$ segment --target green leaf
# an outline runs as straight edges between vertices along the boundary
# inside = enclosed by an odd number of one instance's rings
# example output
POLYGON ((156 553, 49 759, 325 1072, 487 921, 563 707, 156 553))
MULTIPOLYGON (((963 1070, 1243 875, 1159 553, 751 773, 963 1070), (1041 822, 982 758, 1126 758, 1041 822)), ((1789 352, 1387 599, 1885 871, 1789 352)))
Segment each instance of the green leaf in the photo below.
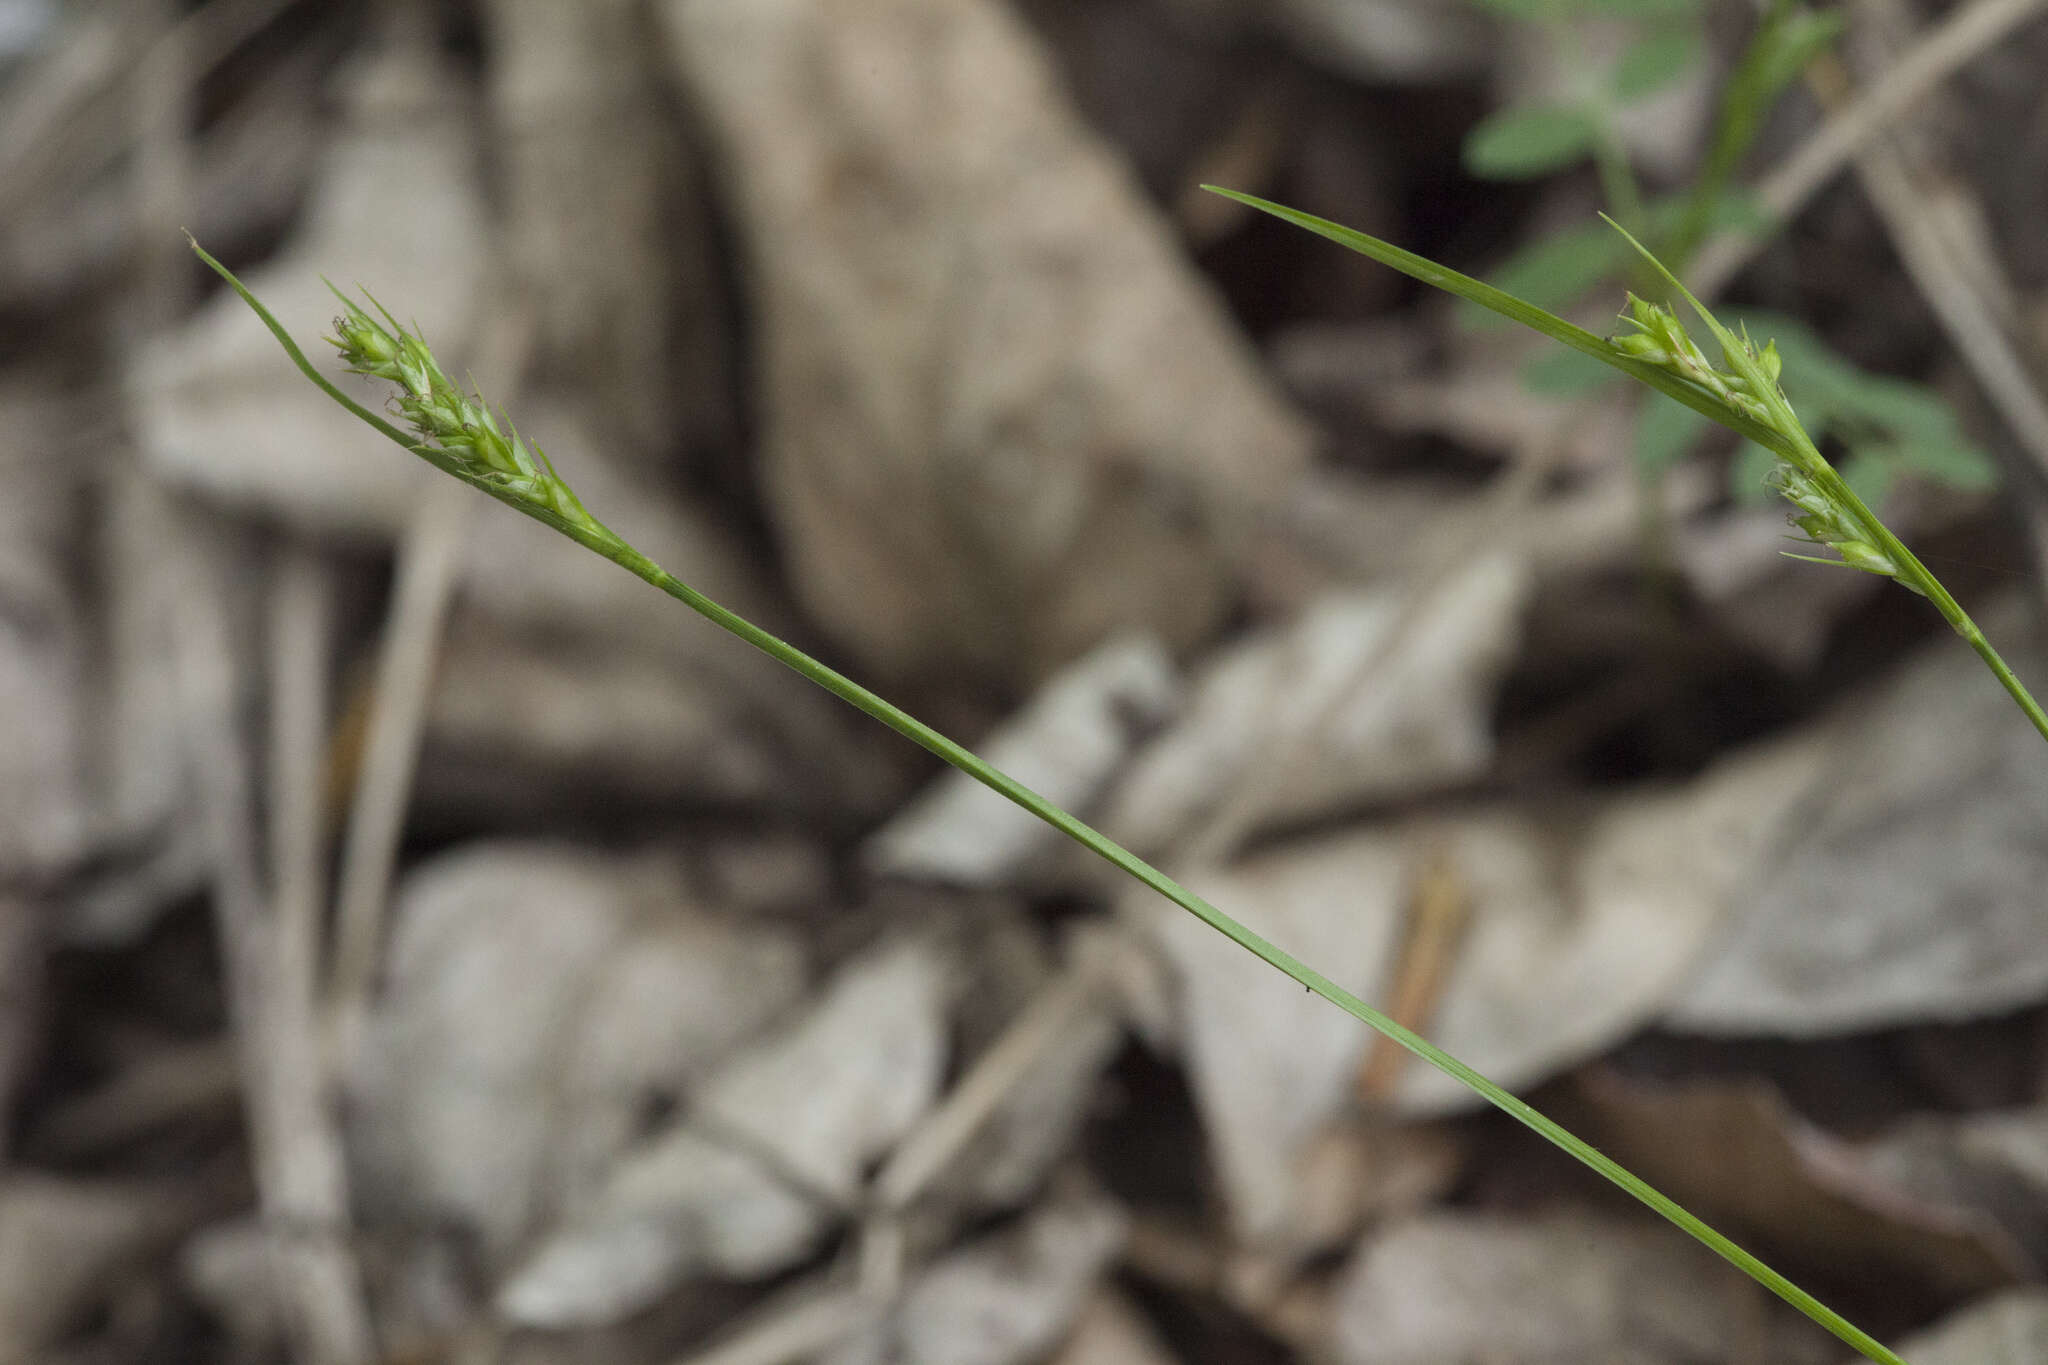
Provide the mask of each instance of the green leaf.
POLYGON ((1965 491, 1982 492, 1997 487, 2000 472, 1990 456, 1980 448, 1960 439, 1953 441, 1900 441, 1893 447, 1900 464, 1912 472, 1941 485, 1965 491))
POLYGON ((1811 11, 1789 6, 1773 16, 1759 33, 1753 86, 1745 82, 1743 97, 1765 103, 1792 81, 1841 34, 1845 24, 1839 13, 1811 11))
POLYGON ((1641 98, 1665 88, 1704 61, 1704 47, 1699 33, 1684 28, 1651 33, 1634 44, 1622 55, 1612 74, 1610 87, 1616 99, 1624 102, 1641 98))
POLYGON ((1485 179, 1517 180, 1538 178, 1574 165, 1589 156, 1597 129, 1585 110, 1571 106, 1545 105, 1503 109, 1483 120, 1466 136, 1462 152, 1463 165, 1471 174, 1485 179))
POLYGON ((1639 466, 1649 472, 1659 472, 1676 464, 1692 450, 1712 423, 1699 413, 1660 398, 1652 398, 1641 415, 1636 430, 1635 453, 1639 466))

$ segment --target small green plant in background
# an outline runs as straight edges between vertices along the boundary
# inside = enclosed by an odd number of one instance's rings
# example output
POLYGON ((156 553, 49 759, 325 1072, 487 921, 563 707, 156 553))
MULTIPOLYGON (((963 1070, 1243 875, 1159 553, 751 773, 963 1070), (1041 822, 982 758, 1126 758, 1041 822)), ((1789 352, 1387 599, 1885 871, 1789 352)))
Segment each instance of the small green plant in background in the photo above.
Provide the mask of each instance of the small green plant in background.
MULTIPOLYGON (((1705 61, 1700 0, 1474 0, 1507 20, 1542 27, 1555 49, 1573 61, 1567 79, 1570 94, 1563 100, 1510 106, 1486 118, 1467 135, 1462 152, 1467 171, 1480 178, 1511 181, 1539 178, 1594 160, 1612 212, 1635 230, 1644 230, 1646 207, 1638 181, 1629 163, 1620 124, 1628 107, 1671 86, 1705 61), (1637 31, 1611 64, 1601 70, 1586 61, 1571 29, 1588 19, 1622 20, 1637 31)), ((1581 240, 1573 245, 1589 258, 1600 253, 1581 240)), ((1709 197, 1717 190, 1703 179, 1698 194, 1709 197)), ((1610 257, 1606 266, 1620 265, 1620 257, 1610 257)))
MULTIPOLYGON (((306 376, 343 407, 408 451, 611 560, 1026 810, 1459 1083, 1658 1213, 1872 1361, 1905 1365, 1896 1354, 1685 1208, 1517 1097, 1246 927, 1146 862, 891 703, 704 596, 631 547, 585 509, 542 452, 443 373, 423 340, 372 300, 376 314, 344 297, 332 340, 350 372, 394 384, 398 427, 352 400, 314 366, 279 322, 242 284, 194 242, 194 251, 246 301, 306 376)), ((1671 292, 1689 302, 1723 353, 1718 366, 1695 344, 1672 308, 1631 296, 1622 336, 1602 338, 1510 294, 1350 229, 1242 194, 1218 190, 1244 204, 1297 224, 1550 336, 1665 395, 1690 412, 1733 429, 1772 454, 1775 486, 1792 503, 1795 522, 1819 553, 1809 558, 1890 577, 1927 598, 1984 659, 2048 740, 2048 714, 2044 714, 1965 612, 1820 455, 1777 385, 1784 352, 1768 343, 1760 349, 1725 329, 1634 238, 1621 234, 1671 292)))
MULTIPOLYGON (((1717 95, 1708 145, 1692 184, 1668 195, 1647 196, 1628 159, 1622 125, 1632 104, 1666 90, 1706 62, 1704 0, 1471 0, 1506 19, 1539 27, 1556 50, 1575 63, 1567 101, 1507 106, 1483 120, 1467 136, 1462 153, 1467 172, 1484 179, 1521 182, 1595 163, 1608 212, 1679 276, 1711 233, 1731 229, 1762 236, 1775 227, 1735 182, 1735 175, 1774 104, 1811 61, 1827 49, 1842 29, 1840 17, 1783 0, 1768 3, 1717 95), (1591 20, 1624 23, 1633 36, 1604 68, 1586 62, 1578 35, 1591 20)), ((1980 492, 1996 483, 1993 462, 1964 438, 1946 404, 1923 386, 1869 374, 1835 352, 1808 327, 1782 316, 1730 310, 1731 322, 1776 339, 1792 379, 1791 395, 1814 438, 1841 446, 1841 472, 1866 502, 1879 503, 1896 478, 1906 474, 1957 489, 1980 492)), ((1519 249, 1492 274, 1493 284, 1543 309, 1564 312, 1612 277, 1631 275, 1639 291, 1672 302, 1622 237, 1594 223, 1545 236, 1519 249)), ((1651 488, 1695 447, 1711 423, 1703 414, 1650 398, 1639 416, 1635 441, 1637 467, 1651 488)), ((1577 396, 1612 381, 1611 373, 1579 354, 1550 352, 1529 364, 1522 377, 1532 391, 1558 397, 1577 396)), ((1751 443, 1730 466, 1730 491, 1741 501, 1766 498, 1775 456, 1751 443)), ((1468 301, 1460 316, 1467 326, 1490 326, 1499 315, 1468 301)))

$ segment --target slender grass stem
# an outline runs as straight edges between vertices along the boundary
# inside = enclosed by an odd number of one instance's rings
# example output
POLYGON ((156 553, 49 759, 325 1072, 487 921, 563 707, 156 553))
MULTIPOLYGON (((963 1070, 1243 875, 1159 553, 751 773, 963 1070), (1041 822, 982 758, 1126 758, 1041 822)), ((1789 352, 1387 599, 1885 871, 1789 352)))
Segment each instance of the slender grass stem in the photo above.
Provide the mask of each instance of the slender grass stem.
POLYGON ((1871 541, 1897 565, 1896 579, 1925 598, 1985 664, 2042 737, 2048 742, 2048 715, 1967 612, 1939 580, 1854 492, 1844 479, 1823 461, 1822 465, 1833 484, 1831 491, 1861 526, 1871 541))
POLYGON ((696 613, 945 761, 1185 910, 1265 962, 1451 1078, 1617 1186, 1715 1252, 1854 1349, 1881 1365, 1906 1365, 1899 1357, 1741 1246, 1541 1112, 1234 919, 1163 872, 892 703, 692 588, 631 546, 574 502, 565 516, 561 500, 528 480, 513 482, 478 472, 474 462, 431 441, 415 439, 349 398, 313 366, 286 330, 234 275, 193 242, 193 250, 234 289, 272 332, 295 365, 320 389, 393 442, 525 514, 548 525, 677 599, 696 613))

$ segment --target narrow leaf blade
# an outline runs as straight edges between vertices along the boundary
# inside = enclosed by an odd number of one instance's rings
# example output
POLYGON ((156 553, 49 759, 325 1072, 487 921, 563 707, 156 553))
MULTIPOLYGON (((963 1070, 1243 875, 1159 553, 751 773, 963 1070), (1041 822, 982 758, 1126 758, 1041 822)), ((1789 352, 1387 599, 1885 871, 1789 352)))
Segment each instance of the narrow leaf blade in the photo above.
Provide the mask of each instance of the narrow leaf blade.
POLYGON ((1472 302, 1597 359, 1752 440, 1789 454, 1788 439, 1765 425, 1729 409, 1664 370, 1630 356, 1600 336, 1488 284, 1369 235, 1316 216, 1241 192, 1206 184, 1202 188, 1295 225, 1369 257, 1423 283, 1472 302))

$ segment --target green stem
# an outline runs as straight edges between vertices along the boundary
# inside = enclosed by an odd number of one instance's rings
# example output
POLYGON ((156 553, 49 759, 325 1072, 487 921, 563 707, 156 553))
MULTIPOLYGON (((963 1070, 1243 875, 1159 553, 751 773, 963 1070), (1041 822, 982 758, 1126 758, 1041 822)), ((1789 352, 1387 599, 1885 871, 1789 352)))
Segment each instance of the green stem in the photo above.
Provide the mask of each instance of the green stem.
POLYGON ((1812 456, 1824 474, 1816 474, 1817 481, 1828 484, 1832 495, 1850 510, 1865 532, 1868 540, 1897 565, 1896 579, 1924 596, 1958 635, 1977 653, 2044 740, 2048 740, 2048 715, 1967 612, 1939 580, 1878 517, 1816 450, 1812 456))
POLYGON ((714 602, 615 538, 608 545, 595 535, 577 535, 584 544, 671 595, 701 615, 980 782, 1193 915, 1251 953, 1464 1086, 1666 1218, 1869 1359, 1885 1365, 1906 1365, 1900 1358, 1777 1271, 1634 1174, 1533 1107, 1259 935, 1128 850, 876 694, 714 602))
POLYGON ((1188 912, 1278 970, 1447 1075, 1624 1190, 1737 1267, 1869 1359, 1887 1365, 1905 1365, 1899 1357, 1752 1254, 1555 1121, 1253 931, 1161 871, 890 702, 706 597, 617 539, 570 530, 582 543, 684 603, 702 616, 1006 798, 1188 912))
POLYGON ((968 775, 1193 915, 1251 953, 1448 1076, 1625 1191, 1738 1268, 1870 1360, 1883 1365, 1906 1365, 1900 1358, 1770 1266, 1550 1118, 1248 928, 1139 857, 891 703, 682 582, 593 518, 571 522, 551 509, 490 480, 473 476, 448 454, 414 440, 346 396, 313 366, 285 329, 230 271, 192 242, 194 251, 241 296, 271 331, 296 366, 323 391, 389 439, 484 492, 555 529, 682 602, 693 611, 968 775))

